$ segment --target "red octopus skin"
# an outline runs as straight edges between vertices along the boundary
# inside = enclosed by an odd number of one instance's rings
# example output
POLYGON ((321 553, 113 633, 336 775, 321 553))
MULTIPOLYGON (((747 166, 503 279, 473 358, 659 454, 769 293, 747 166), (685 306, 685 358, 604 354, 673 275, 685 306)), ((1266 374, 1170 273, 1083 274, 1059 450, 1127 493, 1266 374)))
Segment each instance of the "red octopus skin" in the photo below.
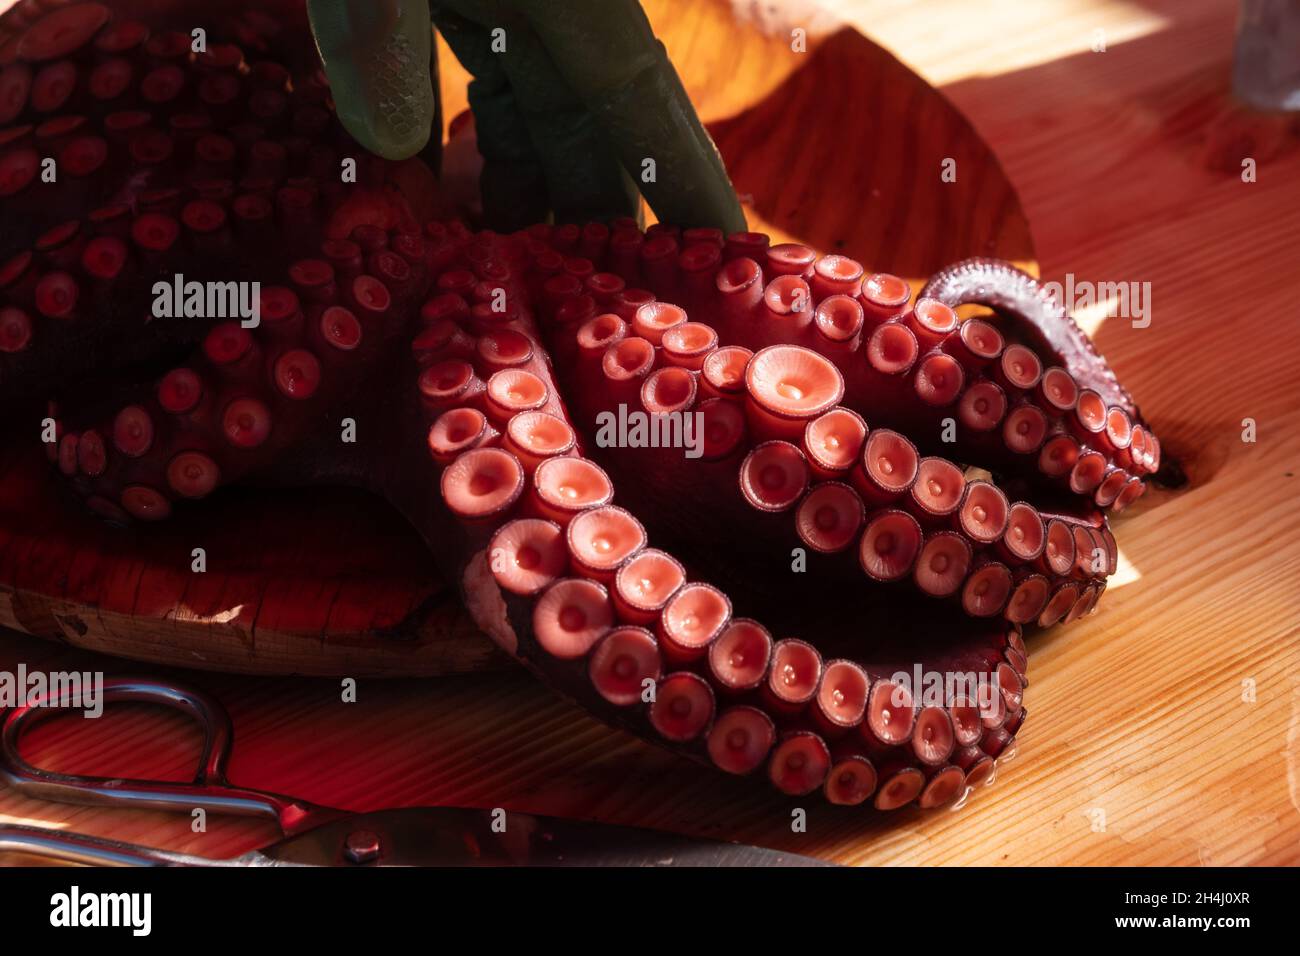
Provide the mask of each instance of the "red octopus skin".
POLYGON ((1118 557, 1106 513, 1130 506, 1161 462, 1158 438, 1103 360, 1032 278, 994 260, 969 260, 938 273, 915 298, 904 280, 763 235, 630 222, 538 225, 508 236, 414 214, 420 202, 391 163, 365 157, 336 121, 299 5, 284 3, 277 22, 238 2, 213 15, 187 4, 27 4, 0 20, 0 393, 15 402, 47 394, 58 437, 47 449, 55 470, 95 514, 117 523, 162 520, 239 481, 360 483, 387 497, 421 532, 483 631, 590 713, 724 772, 751 775, 784 793, 882 809, 945 806, 988 778, 1023 723, 1027 665, 1023 628, 1072 621, 1094 610, 1118 557), (260 281, 262 322, 144 319, 152 282, 179 274, 196 281, 260 281), (697 448, 602 447, 597 422, 630 413, 695 415, 697 448), (968 674, 998 688, 987 702, 949 686, 934 700, 897 678, 915 671, 968 674), (40 184, 32 158, 54 152, 65 171, 56 188, 40 184), (959 321, 954 308, 974 301, 996 309, 1001 318, 959 321), (336 172, 342 156, 361 157, 361 181, 344 188, 336 172), (193 56, 182 32, 206 26, 211 51, 193 56), (169 360, 152 378, 138 369, 169 360))

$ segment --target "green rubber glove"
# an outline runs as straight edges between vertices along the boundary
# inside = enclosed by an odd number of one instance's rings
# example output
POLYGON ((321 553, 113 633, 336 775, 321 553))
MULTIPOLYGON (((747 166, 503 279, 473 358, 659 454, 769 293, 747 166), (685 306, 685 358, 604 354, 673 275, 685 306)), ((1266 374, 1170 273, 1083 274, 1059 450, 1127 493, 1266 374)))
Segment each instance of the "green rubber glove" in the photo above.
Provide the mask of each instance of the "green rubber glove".
POLYGON ((431 78, 432 32, 429 10, 425 0, 308 0, 310 22, 330 84, 338 115, 345 127, 367 149, 392 160, 406 159, 421 150, 428 142, 435 109, 435 93, 431 78))
POLYGON ((438 101, 431 77, 432 22, 473 77, 468 91, 484 166, 481 185, 486 218, 497 229, 511 229, 552 216, 559 222, 637 215, 639 193, 662 220, 683 226, 713 226, 728 232, 745 229, 744 217, 721 160, 637 0, 307 0, 311 22, 342 123, 366 148, 395 160, 413 155, 427 144, 438 101))

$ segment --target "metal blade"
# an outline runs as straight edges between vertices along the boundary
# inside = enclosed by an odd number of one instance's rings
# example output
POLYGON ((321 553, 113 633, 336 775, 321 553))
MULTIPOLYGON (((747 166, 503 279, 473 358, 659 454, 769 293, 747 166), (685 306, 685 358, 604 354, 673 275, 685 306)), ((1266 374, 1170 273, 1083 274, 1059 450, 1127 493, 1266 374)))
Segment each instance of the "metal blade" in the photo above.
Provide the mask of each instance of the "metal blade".
POLYGON ((644 829, 523 814, 459 808, 407 808, 352 815, 264 848, 258 855, 266 858, 264 864, 438 866, 692 866, 803 867, 832 865, 813 858, 743 845, 693 839, 644 829))

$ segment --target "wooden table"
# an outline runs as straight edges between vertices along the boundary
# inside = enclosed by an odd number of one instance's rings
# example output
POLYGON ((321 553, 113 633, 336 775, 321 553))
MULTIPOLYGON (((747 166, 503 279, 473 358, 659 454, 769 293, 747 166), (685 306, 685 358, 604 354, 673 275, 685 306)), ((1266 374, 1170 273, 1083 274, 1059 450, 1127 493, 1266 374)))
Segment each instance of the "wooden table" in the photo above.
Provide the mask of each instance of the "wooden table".
MULTIPOLYGON (((1300 540, 1300 358, 1294 302, 1300 229, 1300 152, 1292 124, 1240 116, 1226 105, 1236 4, 1220 0, 1146 0, 1127 2, 925 0, 903 10, 892 0, 825 0, 814 26, 842 17, 857 24, 944 90, 993 144, 1025 201, 1045 278, 1150 282, 1154 307, 1149 328, 1091 317, 1098 341, 1190 477, 1188 488, 1151 495, 1117 523, 1122 567, 1097 616, 1033 640, 1028 709, 1017 759, 1000 768, 997 782, 954 813, 848 814, 810 807, 807 834, 790 833, 790 802, 693 767, 580 716, 521 672, 426 681, 362 681, 356 704, 341 705, 335 681, 205 676, 197 680, 228 703, 238 732, 233 780, 361 810, 406 803, 457 803, 576 815, 752 841, 856 864, 1283 864, 1300 862, 1300 540), (1257 160, 1257 182, 1242 182, 1241 158, 1257 160), (1244 418, 1257 422, 1258 441, 1242 442, 1244 418), (1091 52, 1102 29, 1106 52, 1091 52)), ((129 708, 110 713, 72 747, 67 722, 36 730, 31 750, 61 753, 60 769, 113 773, 129 745, 139 771, 181 776, 198 743, 178 718, 129 708), (138 754, 139 735, 148 733, 154 749, 138 754)), ((38 823, 215 856, 237 853, 273 838, 265 825, 211 819, 204 835, 177 817, 51 806, 0 792, 0 822, 38 823)), ((95 666, 96 658, 31 639, 13 638, 0 660, 50 668, 95 666)))

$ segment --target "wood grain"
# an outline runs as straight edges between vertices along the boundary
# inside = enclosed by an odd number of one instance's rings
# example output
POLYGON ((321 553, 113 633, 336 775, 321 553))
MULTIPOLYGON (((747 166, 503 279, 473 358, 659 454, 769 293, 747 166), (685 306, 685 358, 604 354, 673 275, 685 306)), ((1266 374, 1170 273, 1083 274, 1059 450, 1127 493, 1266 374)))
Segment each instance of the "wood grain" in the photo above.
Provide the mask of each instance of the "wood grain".
MULTIPOLYGON (((369 676, 420 676, 502 666, 504 658, 476 632, 436 574, 427 551, 394 512, 359 492, 223 493, 193 516, 154 530, 116 531, 65 507, 39 455, 8 455, 0 466, 0 546, 0 624, 133 660, 246 673, 369 676), (192 574, 190 553, 194 547, 206 548, 207 572, 192 574)), ((1026 219, 997 160, 959 112, 915 74, 852 28, 810 39, 806 53, 751 23, 739 24, 723 3, 662 0, 646 6, 716 138, 740 191, 749 197, 750 224, 919 280, 968 251, 1028 262, 1032 254, 1026 219), (944 157, 954 158, 961 172, 956 183, 940 185, 937 172, 944 157), (893 131, 896 148, 876 149, 893 131)), ((442 83, 449 118, 464 108, 467 76, 444 49, 442 83)))
POLYGON ((211 508, 197 509, 183 520, 148 528, 113 528, 95 520, 66 500, 40 450, 13 443, 0 450, 0 625, 49 639, 134 660, 245 673, 375 676, 450 673, 502 666, 507 658, 481 637, 451 590, 441 584, 429 552, 417 535, 382 501, 356 490, 226 490, 211 508), (193 549, 203 548, 206 571, 193 573, 193 549))
MULTIPOLYGON (((233 779, 361 809, 399 803, 453 802, 563 813, 748 840, 857 864, 1199 865, 1300 864, 1300 507, 1300 382, 1293 305, 1300 231, 1300 151, 1286 123, 1237 114, 1226 101, 1235 4, 1222 0, 1006 2, 842 0, 827 7, 865 27, 944 91, 996 148, 1026 206, 1045 276, 1153 282, 1154 321, 1144 330, 1114 318, 1101 323, 1097 339, 1192 478, 1186 490, 1149 497, 1116 524, 1127 583, 1111 588, 1094 618, 1032 639, 1028 714, 1016 759, 1000 768, 997 782, 956 812, 879 815, 812 810, 807 835, 789 832, 790 805, 688 765, 590 721, 521 674, 363 684, 359 703, 341 707, 333 682, 204 677, 232 708, 239 739, 233 779), (1251 185, 1218 168, 1246 151, 1259 152, 1259 180, 1251 185), (1240 441, 1245 416, 1259 423, 1258 443, 1240 441), (1093 29, 1110 37, 1106 54, 1088 52, 1093 29), (1254 681, 1254 703, 1242 699, 1244 680, 1254 681)), ((272 838, 267 830, 228 820, 197 837, 182 818, 46 806, 0 793, 0 819, 35 822, 216 855, 238 852, 272 838)), ((130 712, 118 741, 152 739, 163 746, 132 755, 142 771, 182 768, 181 736, 130 712)), ((97 738, 75 747, 52 726, 31 752, 83 769, 109 770, 107 718, 97 738)), ((76 652, 25 638, 2 648, 14 660, 76 661, 76 652)))

